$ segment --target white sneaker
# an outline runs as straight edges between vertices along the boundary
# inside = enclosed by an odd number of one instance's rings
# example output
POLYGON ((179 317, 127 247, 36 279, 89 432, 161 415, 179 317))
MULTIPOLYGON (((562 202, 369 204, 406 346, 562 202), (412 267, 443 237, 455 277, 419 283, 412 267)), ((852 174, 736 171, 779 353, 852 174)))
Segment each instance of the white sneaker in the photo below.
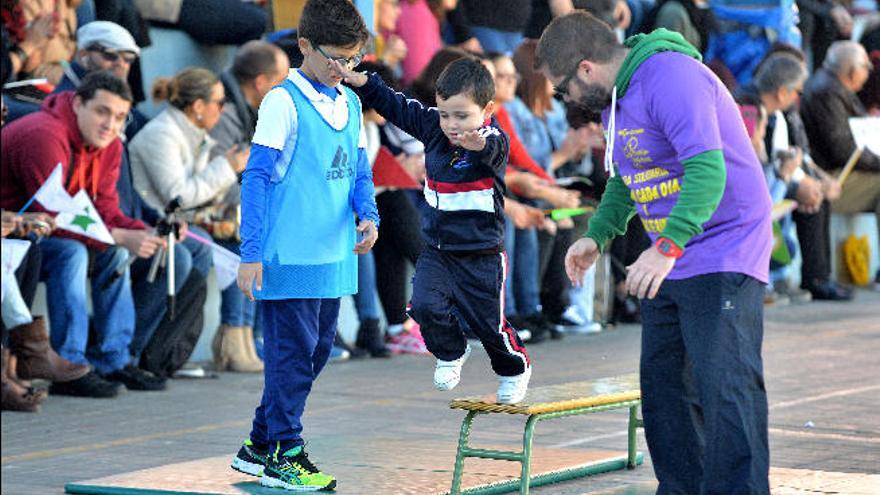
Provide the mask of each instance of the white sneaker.
POLYGON ((467 344, 466 350, 460 358, 451 361, 437 360, 434 376, 434 388, 440 391, 447 391, 451 390, 457 386, 460 380, 462 367, 468 358, 471 352, 471 345, 467 344))
POLYGON ((496 402, 499 404, 515 404, 520 402, 525 398, 532 370, 530 365, 524 373, 514 376, 498 376, 499 386, 496 396, 496 402))
POLYGON ((590 334, 597 333, 601 332, 603 328, 601 324, 597 322, 593 321, 589 321, 584 325, 572 328, 571 331, 577 334, 590 334))
POLYGON ((531 339, 532 335, 531 331, 527 329, 521 329, 523 330, 518 330, 516 331, 518 336, 522 342, 527 342, 531 339))

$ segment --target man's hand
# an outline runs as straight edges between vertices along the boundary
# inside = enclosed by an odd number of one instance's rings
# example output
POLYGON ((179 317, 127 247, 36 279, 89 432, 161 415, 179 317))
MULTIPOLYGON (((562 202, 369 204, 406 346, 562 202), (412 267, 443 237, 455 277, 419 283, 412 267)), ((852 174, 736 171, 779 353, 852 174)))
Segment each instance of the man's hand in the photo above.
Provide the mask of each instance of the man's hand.
POLYGON ((166 247, 166 243, 164 239, 153 234, 149 231, 145 230, 137 230, 116 228, 110 233, 116 243, 126 248, 133 255, 143 258, 148 258, 152 256, 159 247, 166 247))
POLYGON ((578 240, 568 249, 565 259, 565 266, 566 272, 570 280, 575 287, 581 287, 583 282, 583 278, 586 272, 595 262, 600 254, 597 243, 592 238, 586 237, 578 240))
POLYGON ((822 188, 820 183, 810 176, 804 176, 799 183, 796 195, 796 201, 798 202, 800 211, 809 214, 815 213, 820 209, 823 199, 822 188))
POLYGON ((255 284, 256 290, 262 291, 262 272, 263 268, 261 262, 253 262, 251 263, 241 263, 239 269, 237 279, 237 284, 239 288, 247 298, 251 301, 255 300, 252 290, 255 284))
POLYGON ((654 299, 661 285, 672 269, 675 263, 675 258, 664 256, 653 246, 643 252, 635 262, 628 267, 626 283, 627 292, 640 298, 654 299))
POLYGON ((21 217, 16 215, 13 211, 2 211, 2 237, 4 238, 16 231, 19 227, 21 222, 21 217))
POLYGON ((828 177, 821 180, 822 187, 822 191, 826 199, 833 201, 837 199, 841 196, 841 186, 838 180, 832 177, 828 177))
POLYGON ((450 136, 450 140, 453 145, 459 146, 472 151, 480 151, 484 149, 486 145, 486 138, 480 133, 480 129, 477 129, 469 131, 456 135, 450 136))
POLYGON ((20 235, 26 236, 32 233, 42 237, 50 235, 56 226, 54 217, 44 212, 28 212, 22 214, 20 235))
POLYGON ((354 248, 354 252, 358 254, 365 254, 371 250, 378 238, 378 230, 372 220, 361 220, 356 229, 357 232, 361 238, 361 241, 357 243, 354 248))
POLYGON ((842 37, 849 37, 852 32, 854 22, 852 17, 846 8, 841 5, 835 5, 830 12, 830 16, 842 37))

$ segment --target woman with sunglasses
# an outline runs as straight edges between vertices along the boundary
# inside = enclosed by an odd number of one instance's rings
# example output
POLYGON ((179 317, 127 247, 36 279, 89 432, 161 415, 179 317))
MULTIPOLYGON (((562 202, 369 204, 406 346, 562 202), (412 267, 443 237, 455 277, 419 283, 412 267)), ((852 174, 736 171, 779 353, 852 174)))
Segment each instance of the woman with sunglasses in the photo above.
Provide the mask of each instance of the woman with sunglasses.
MULTIPOLYGON (((153 96, 155 100, 166 100, 171 104, 146 125, 130 143, 129 150, 134 186, 146 203, 158 211, 163 211, 166 205, 175 198, 180 197, 182 210, 186 211, 186 219, 191 220, 208 217, 213 205, 219 203, 244 169, 249 151, 236 146, 225 153, 210 159, 215 142, 208 133, 219 121, 225 101, 224 88, 218 77, 210 71, 199 68, 186 68, 172 78, 159 78, 154 81, 153 96)), ((252 332, 253 308, 244 308, 248 303, 234 285, 223 291, 221 307, 221 329, 214 343, 215 360, 221 368, 244 372, 260 372, 264 367, 254 351, 252 332), (250 316, 251 326, 225 325, 237 319, 242 312, 250 316)), ((184 247, 191 243, 193 252, 198 245, 194 239, 184 239, 184 247)), ((207 238, 208 234, 190 227, 202 237, 207 238)))

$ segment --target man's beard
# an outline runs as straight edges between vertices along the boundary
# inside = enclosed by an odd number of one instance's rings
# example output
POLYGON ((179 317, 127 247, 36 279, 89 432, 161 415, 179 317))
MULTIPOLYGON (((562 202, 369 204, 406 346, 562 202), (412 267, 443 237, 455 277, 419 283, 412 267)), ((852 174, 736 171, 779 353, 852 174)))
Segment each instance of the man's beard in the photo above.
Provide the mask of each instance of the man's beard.
POLYGON ((581 95, 576 104, 584 109, 588 112, 595 114, 599 114, 611 104, 611 92, 598 84, 586 84, 579 80, 576 80, 581 95))

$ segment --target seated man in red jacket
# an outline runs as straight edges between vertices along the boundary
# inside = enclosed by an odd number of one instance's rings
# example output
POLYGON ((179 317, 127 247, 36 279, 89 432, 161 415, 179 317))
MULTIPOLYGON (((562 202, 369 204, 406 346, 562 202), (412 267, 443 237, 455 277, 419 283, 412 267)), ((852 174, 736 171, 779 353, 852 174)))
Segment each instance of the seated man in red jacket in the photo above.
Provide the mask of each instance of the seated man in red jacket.
MULTIPOLYGON (((109 73, 98 72, 87 75, 76 92, 63 92, 47 97, 39 111, 9 124, 2 131, 2 182, 0 193, 1 208, 17 211, 32 197, 60 162, 63 169, 63 185, 72 196, 84 188, 117 244, 109 245, 59 229, 40 243, 43 259, 41 279, 46 282, 52 346, 62 357, 75 363, 92 364, 94 371, 77 380, 52 384, 49 393, 90 397, 114 397, 120 384, 132 390, 157 390, 165 387, 164 382, 130 365, 129 345, 134 330, 135 316, 127 264, 129 254, 149 258, 163 241, 148 231, 142 222, 126 217, 120 210, 116 186, 122 149, 119 136, 131 106, 132 96, 128 84, 109 73), (96 337, 93 345, 88 346, 90 326, 86 297, 90 285, 93 313, 92 325, 96 337), (124 269, 120 277, 114 274, 124 269)), ((42 207, 35 201, 29 209, 43 211, 42 207)))

